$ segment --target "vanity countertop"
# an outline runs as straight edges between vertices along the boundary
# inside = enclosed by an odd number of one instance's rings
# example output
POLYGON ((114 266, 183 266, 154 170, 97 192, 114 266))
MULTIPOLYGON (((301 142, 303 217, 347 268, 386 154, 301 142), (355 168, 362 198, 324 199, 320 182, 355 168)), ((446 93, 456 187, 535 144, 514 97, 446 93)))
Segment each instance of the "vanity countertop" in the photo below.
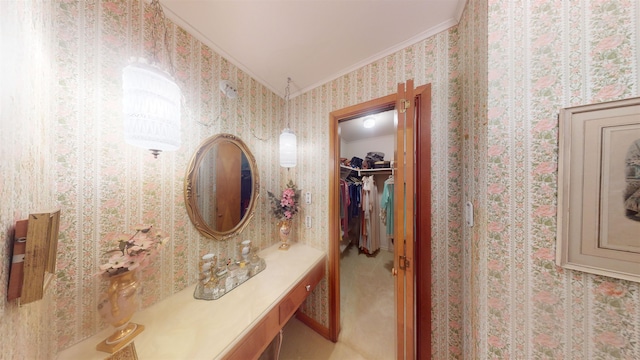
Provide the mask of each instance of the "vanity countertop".
MULTIPOLYGON (((136 313, 131 321, 144 325, 146 329, 134 339, 136 351, 139 359, 217 359, 222 357, 254 327, 260 320, 267 313, 318 263, 325 260, 325 252, 295 242, 288 251, 278 250, 278 244, 264 250, 259 255, 266 260, 266 269, 217 300, 196 300, 193 296, 195 284, 148 308, 136 313)), ((110 354, 95 350, 96 345, 107 337, 113 332, 113 328, 109 328, 59 353, 56 359, 105 359, 110 354)))

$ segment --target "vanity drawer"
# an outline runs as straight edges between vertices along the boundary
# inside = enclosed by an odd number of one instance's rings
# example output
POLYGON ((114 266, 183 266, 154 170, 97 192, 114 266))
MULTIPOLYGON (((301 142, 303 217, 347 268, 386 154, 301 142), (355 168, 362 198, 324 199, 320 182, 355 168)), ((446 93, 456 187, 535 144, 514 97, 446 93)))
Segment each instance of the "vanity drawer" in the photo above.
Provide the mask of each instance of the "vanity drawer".
POLYGON ((242 360, 257 359, 270 343, 277 335, 280 330, 291 317, 310 293, 325 275, 325 259, 323 258, 317 265, 312 268, 276 306, 271 309, 268 313, 228 354, 222 358, 226 360, 242 360))
POLYGON ((224 359, 242 360, 257 359, 261 353, 265 350, 268 345, 278 333, 280 328, 276 311, 271 311, 244 337, 240 345, 235 347, 224 359))
POLYGON ((325 262, 321 261, 307 274, 281 302, 279 306, 279 317, 280 325, 283 326, 295 312, 310 293, 325 275, 325 262))

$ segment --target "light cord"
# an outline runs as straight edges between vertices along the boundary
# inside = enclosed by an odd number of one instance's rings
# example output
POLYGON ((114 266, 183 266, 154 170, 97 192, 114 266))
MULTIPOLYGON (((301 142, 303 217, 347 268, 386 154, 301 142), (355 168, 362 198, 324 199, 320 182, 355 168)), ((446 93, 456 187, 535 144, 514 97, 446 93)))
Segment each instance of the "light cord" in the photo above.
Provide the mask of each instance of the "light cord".
POLYGON ((290 129, 289 116, 289 108, 290 88, 291 79, 289 76, 287 79, 287 85, 285 91, 285 119, 286 127, 290 129))
POLYGON ((175 76, 175 71, 169 46, 168 35, 168 30, 166 24, 166 18, 159 0, 152 0, 150 6, 151 6, 153 19, 152 18, 153 25, 151 29, 151 36, 153 40, 153 54, 155 63, 160 63, 159 52, 160 30, 163 30, 163 40, 166 53, 166 58, 169 64, 169 68, 171 76, 175 76))

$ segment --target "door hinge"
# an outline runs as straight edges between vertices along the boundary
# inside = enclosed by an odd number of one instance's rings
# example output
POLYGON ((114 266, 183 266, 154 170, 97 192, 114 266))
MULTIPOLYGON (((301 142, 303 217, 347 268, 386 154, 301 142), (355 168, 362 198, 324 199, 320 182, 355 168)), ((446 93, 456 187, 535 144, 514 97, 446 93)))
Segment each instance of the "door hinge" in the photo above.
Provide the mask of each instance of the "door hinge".
POLYGON ((405 269, 410 267, 410 260, 409 260, 404 256, 399 256, 399 267, 401 270, 405 270, 405 269))
POLYGON ((405 113, 407 109, 411 106, 411 102, 408 100, 404 99, 400 99, 400 107, 399 112, 401 113, 405 113))

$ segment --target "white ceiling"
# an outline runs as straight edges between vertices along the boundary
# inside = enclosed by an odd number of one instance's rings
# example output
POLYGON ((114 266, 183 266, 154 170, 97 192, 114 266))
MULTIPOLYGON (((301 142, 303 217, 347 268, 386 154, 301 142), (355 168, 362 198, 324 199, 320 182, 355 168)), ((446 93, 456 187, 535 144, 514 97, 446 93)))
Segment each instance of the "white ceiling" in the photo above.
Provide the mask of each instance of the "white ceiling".
POLYGON ((348 143, 364 139, 391 135, 395 135, 395 121, 394 117, 396 110, 390 110, 379 113, 339 122, 339 133, 340 139, 348 143), (365 128, 363 124, 364 120, 372 116, 375 120, 375 126, 371 128, 365 128))
POLYGON ((160 0, 168 17, 242 70, 280 96, 284 97, 288 77, 291 78, 291 98, 296 96, 457 24, 467 0, 228 0, 160 0))

